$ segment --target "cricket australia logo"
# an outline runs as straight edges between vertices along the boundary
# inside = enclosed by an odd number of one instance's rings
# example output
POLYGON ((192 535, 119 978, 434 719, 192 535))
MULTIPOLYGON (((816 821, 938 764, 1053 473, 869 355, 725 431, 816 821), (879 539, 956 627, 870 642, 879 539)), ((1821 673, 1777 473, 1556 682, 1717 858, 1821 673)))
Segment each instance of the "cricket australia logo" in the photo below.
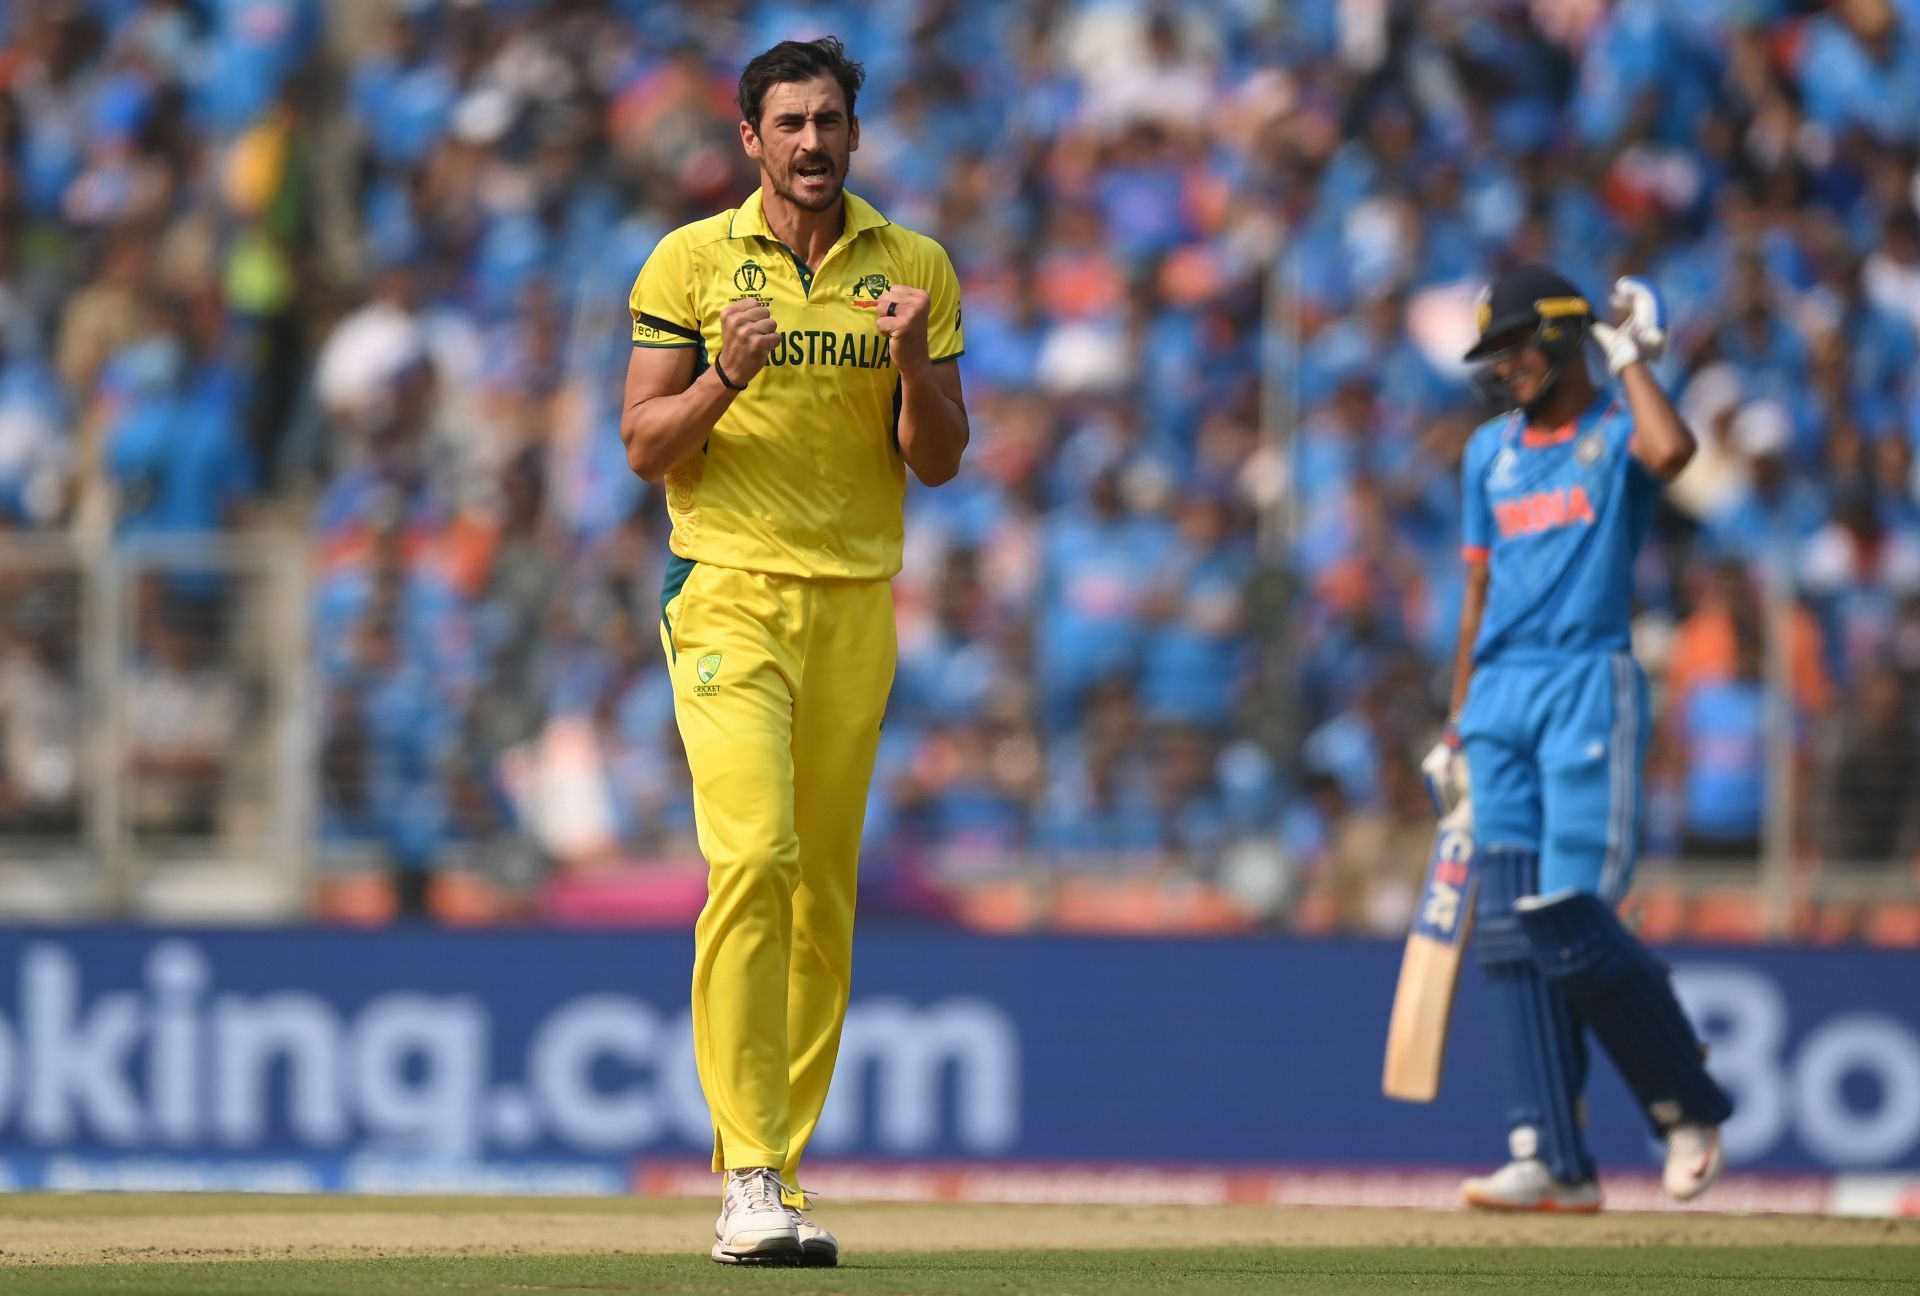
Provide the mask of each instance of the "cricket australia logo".
POLYGON ((697 697, 715 696, 718 691, 718 686, 711 683, 720 671, 722 660, 722 654, 716 652, 703 655, 695 663, 696 675, 699 682, 694 691, 697 697))
POLYGON ((733 283, 740 292, 751 295, 760 293, 766 287, 767 279, 765 271, 753 259, 747 259, 736 271, 733 277, 733 283))
POLYGON ((852 288, 851 296, 856 301, 864 301, 876 300, 891 288, 891 281, 882 273, 871 273, 861 277, 852 288))

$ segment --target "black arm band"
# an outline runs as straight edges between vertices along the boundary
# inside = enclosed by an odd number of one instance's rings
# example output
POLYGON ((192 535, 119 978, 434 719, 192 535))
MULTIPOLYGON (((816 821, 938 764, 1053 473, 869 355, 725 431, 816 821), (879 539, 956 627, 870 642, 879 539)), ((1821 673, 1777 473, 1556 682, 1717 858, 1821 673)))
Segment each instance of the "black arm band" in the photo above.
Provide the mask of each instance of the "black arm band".
POLYGON ((742 392, 746 390, 746 385, 735 385, 729 378, 721 364, 717 356, 711 366, 724 387, 731 391, 742 392))

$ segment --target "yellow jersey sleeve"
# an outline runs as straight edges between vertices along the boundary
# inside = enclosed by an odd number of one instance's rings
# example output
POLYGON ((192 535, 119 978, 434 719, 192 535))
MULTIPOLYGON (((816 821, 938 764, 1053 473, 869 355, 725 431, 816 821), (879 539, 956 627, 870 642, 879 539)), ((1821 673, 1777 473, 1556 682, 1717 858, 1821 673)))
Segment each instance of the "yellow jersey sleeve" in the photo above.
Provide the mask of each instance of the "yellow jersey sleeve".
POLYGON ((695 280, 691 246, 683 230, 676 230, 661 239, 641 270, 629 295, 633 345, 653 347, 689 347, 702 345, 701 324, 693 297, 695 280))
POLYGON ((939 244, 930 239, 922 239, 922 265, 916 269, 930 298, 928 329, 929 356, 934 363, 957 359, 964 351, 959 284, 949 256, 939 244))

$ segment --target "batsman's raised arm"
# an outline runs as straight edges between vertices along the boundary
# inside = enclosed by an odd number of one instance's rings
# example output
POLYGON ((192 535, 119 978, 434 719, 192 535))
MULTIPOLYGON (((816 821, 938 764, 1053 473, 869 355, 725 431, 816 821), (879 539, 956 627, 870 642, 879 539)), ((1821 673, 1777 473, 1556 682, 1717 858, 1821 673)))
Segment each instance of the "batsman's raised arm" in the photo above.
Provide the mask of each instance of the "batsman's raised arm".
POLYGON ((1590 330, 1603 352, 1611 374, 1620 382, 1634 425, 1628 448, 1636 461, 1657 481, 1671 481, 1691 460, 1697 448, 1696 440, 1647 365, 1663 356, 1668 342, 1666 312, 1658 294, 1648 281, 1625 276, 1616 282, 1609 304, 1624 316, 1617 325, 1595 320, 1590 330))
POLYGON ((1671 481, 1692 459, 1697 449, 1695 437, 1645 363, 1629 366, 1619 376, 1634 423, 1629 451, 1648 473, 1661 482, 1671 481))

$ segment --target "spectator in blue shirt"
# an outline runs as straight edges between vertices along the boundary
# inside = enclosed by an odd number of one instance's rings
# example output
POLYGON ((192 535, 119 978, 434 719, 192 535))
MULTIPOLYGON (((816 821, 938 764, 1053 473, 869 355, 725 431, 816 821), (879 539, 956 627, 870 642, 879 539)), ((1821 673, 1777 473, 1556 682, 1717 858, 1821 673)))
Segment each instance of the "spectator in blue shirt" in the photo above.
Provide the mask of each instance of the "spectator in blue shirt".
POLYGON ((404 870, 430 869, 444 837, 448 763, 458 731, 457 718, 423 663, 408 656, 398 625, 378 618, 361 628, 358 665, 358 721, 364 732, 367 791, 372 828, 391 859, 404 870))
POLYGON ((1119 256, 1136 262, 1166 252, 1192 237, 1185 206, 1185 179, 1176 143, 1158 123, 1138 119, 1125 127, 1111 147, 1098 192, 1103 224, 1119 256))
POLYGON ((1721 359, 1736 367, 1748 392, 1790 399, 1804 385, 1810 357, 1805 341, 1772 307, 1763 273, 1754 267, 1741 272, 1727 318, 1713 338, 1721 359))
POLYGON ((256 481, 254 467, 241 425, 237 377, 215 358, 191 356, 181 332, 165 327, 147 334, 112 366, 128 385, 126 402, 107 433, 107 464, 119 492, 118 516, 121 534, 216 532, 232 526, 256 481))
POLYGON ((936 601, 932 623, 924 633, 901 647, 892 707, 915 719, 949 723, 982 717, 991 698, 1004 693, 1007 671, 995 634, 998 615, 981 582, 978 553, 969 547, 950 550, 934 596, 936 601))
POLYGON ((1159 815, 1166 835, 1165 846, 1183 861, 1202 864, 1217 857, 1230 841, 1234 822, 1219 781, 1217 743, 1202 729, 1178 724, 1162 728, 1155 741, 1152 777, 1159 815))
POLYGON ((458 88, 446 69, 430 55, 422 18, 398 7, 391 17, 386 51, 361 66, 354 79, 351 98, 374 159, 387 166, 403 166, 420 162, 444 134, 451 118, 458 88))
POLYGON ((1055 857, 1062 869, 1098 864, 1107 868, 1146 864, 1156 858, 1168 839, 1148 770, 1135 754, 1120 751, 1108 743, 1084 744, 1077 754, 1057 762, 1056 773, 1039 807, 1034 832, 1034 848, 1055 857))
POLYGON ((1146 629, 1144 573, 1154 571, 1167 552, 1165 527, 1127 514, 1122 502, 1118 468, 1110 465, 1094 472, 1085 504, 1070 505, 1048 519, 1045 530, 1042 616, 1038 626, 1037 655, 1046 713, 1055 729, 1071 725, 1082 696, 1096 684, 1127 674, 1136 668, 1146 629))
POLYGON ((1866 129, 1889 145, 1920 138, 1920 46, 1911 27, 1904 27, 1888 0, 1850 0, 1808 23, 1797 70, 1809 119, 1835 133, 1854 126, 1866 129))
POLYGON ((271 105, 293 72, 320 48, 321 16, 315 0, 206 0, 213 17, 212 65, 200 86, 203 114, 217 130, 237 131, 271 105))
POLYGON ((1155 587, 1146 611, 1154 623, 1145 646, 1141 693, 1143 708, 1152 718, 1189 723, 1217 731, 1225 729, 1245 692, 1249 662, 1242 595, 1253 568, 1250 553, 1230 535, 1224 501, 1196 493, 1181 506, 1174 550, 1153 575, 1155 587))
POLYGON ((1441 374, 1408 334, 1406 324, 1409 294, 1400 288, 1392 287, 1370 294, 1354 313, 1333 322, 1316 336, 1303 354, 1297 398, 1311 408, 1333 398, 1342 381, 1372 376, 1381 403, 1407 417, 1421 421, 1462 400, 1465 384, 1441 374))
POLYGON ((914 756, 901 809, 921 841, 946 858, 945 866, 964 868, 971 859, 1002 860, 1026 847, 1030 789, 1005 776, 995 747, 1000 740, 986 724, 965 721, 925 734, 914 756))
POLYGON ((1735 446, 1748 461, 1749 483, 1729 507, 1706 522, 1708 540, 1718 553, 1762 559, 1774 557, 1812 536, 1825 522, 1825 504, 1817 488, 1791 472, 1786 458, 1791 436, 1791 417, 1785 408, 1773 401, 1754 401, 1734 415, 1731 435, 1735 446))
POLYGON ((1038 356, 1048 334, 1048 323, 1031 268, 1016 264, 1008 268, 1005 296, 978 303, 968 302, 965 311, 967 373, 978 376, 990 389, 1022 391, 1035 387, 1038 356))
POLYGON ((1897 390, 1920 366, 1920 350, 1911 324, 1904 318, 1869 298, 1864 277, 1865 261, 1838 236, 1829 248, 1830 264, 1813 298, 1823 325, 1847 366, 1850 395, 1869 400, 1897 390))
POLYGON ((1676 738, 1684 773, 1682 854, 1687 860, 1757 860, 1766 799, 1766 692, 1762 677, 1762 645, 1755 626, 1737 627, 1734 671, 1727 677, 1704 680, 1689 693, 1683 713, 1677 717, 1676 738))

